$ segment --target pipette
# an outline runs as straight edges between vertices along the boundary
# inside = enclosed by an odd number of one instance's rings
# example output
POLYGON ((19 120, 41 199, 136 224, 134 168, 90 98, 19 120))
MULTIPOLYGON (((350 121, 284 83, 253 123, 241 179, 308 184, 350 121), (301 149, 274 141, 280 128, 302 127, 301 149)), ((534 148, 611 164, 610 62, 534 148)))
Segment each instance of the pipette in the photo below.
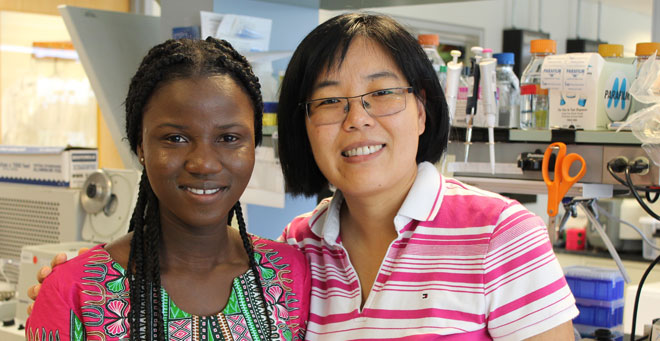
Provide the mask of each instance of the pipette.
POLYGON ((445 92, 448 108, 450 118, 450 122, 454 122, 455 113, 456 109, 456 105, 459 83, 460 75, 463 67, 462 63, 457 60, 461 56, 461 52, 458 50, 452 50, 450 53, 453 59, 447 65, 447 77, 446 92, 445 92))
POLYGON ((474 54, 474 56, 471 60, 471 67, 470 69, 473 89, 472 96, 468 97, 466 108, 466 120, 467 128, 466 132, 465 153, 464 163, 467 163, 469 154, 469 150, 471 142, 473 121, 474 115, 476 115, 477 111, 480 77, 479 63, 481 59, 481 53, 483 48, 476 46, 471 48, 471 50, 474 54))
POLYGON ((496 115, 498 111, 495 88, 496 84, 496 70, 497 60, 492 57, 492 49, 483 49, 484 56, 479 63, 480 74, 481 78, 482 101, 487 120, 488 129, 489 149, 490 158, 491 174, 495 174, 495 161, 494 138, 494 130, 496 115))

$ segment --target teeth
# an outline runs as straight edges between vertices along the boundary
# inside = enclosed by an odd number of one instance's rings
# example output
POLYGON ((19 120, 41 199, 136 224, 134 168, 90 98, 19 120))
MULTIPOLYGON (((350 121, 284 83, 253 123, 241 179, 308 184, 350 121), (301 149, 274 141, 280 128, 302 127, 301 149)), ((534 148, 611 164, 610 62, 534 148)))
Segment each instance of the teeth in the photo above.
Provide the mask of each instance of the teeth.
POLYGON ((211 189, 201 189, 186 187, 186 190, 198 195, 208 195, 216 193, 220 190, 219 188, 211 189))
POLYGON ((367 146, 359 147, 343 152, 342 154, 349 157, 358 156, 368 155, 376 152, 383 148, 383 145, 373 145, 371 146, 367 146))

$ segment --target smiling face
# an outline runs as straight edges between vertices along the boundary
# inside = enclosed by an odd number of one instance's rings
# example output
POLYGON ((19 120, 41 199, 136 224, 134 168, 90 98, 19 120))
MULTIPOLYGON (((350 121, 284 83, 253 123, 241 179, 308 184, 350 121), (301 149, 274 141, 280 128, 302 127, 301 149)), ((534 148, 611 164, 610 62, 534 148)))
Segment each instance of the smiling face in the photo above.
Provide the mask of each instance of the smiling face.
POLYGON ((137 152, 139 157, 144 158, 144 165, 152 188, 159 201, 161 216, 161 222, 164 227, 169 223, 198 227, 226 226, 228 212, 240 197, 247 185, 253 169, 255 152, 254 131, 254 109, 248 96, 235 80, 226 74, 170 81, 156 90, 147 103, 142 120, 141 140, 137 152))
MULTIPOLYGON (((364 109, 358 98, 350 100, 349 110, 344 121, 340 123, 324 125, 315 125, 306 118, 306 128, 316 163, 329 182, 341 190, 345 196, 365 196, 404 189, 404 194, 411 185, 417 173, 416 158, 419 137, 425 130, 425 113, 423 103, 412 94, 405 94, 406 108, 392 116, 372 117, 364 109)), ((358 37, 352 42, 340 67, 321 71, 308 100, 331 97, 346 97, 358 95, 382 89, 410 86, 390 55, 379 45, 365 38, 358 37)))

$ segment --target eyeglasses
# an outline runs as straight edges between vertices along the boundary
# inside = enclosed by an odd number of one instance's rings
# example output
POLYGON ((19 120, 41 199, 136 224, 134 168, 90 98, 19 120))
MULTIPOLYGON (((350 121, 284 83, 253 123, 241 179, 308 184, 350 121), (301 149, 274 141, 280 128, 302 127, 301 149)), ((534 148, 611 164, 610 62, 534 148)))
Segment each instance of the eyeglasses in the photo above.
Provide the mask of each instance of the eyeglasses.
POLYGON ((333 97, 317 99, 299 103, 299 105, 304 106, 308 119, 315 125, 326 125, 340 123, 344 121, 350 109, 350 99, 359 98, 365 111, 373 117, 380 117, 392 115, 403 111, 406 107, 406 94, 414 92, 412 87, 398 87, 392 88, 382 89, 355 96, 345 97, 333 97))

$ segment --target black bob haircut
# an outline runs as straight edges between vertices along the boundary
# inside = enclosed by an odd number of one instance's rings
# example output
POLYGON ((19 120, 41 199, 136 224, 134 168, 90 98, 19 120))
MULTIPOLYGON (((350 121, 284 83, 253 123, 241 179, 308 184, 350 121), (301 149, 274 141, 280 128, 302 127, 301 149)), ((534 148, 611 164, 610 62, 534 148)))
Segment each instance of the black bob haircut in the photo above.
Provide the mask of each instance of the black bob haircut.
POLYGON ((409 32, 393 19, 388 16, 364 13, 351 13, 337 16, 321 24, 305 37, 295 51, 289 63, 281 86, 278 113, 279 155, 288 192, 295 195, 313 196, 319 193, 329 183, 315 162, 306 131, 306 117, 304 108, 298 104, 308 100, 318 76, 327 68, 341 64, 353 39, 357 37, 364 37, 382 46, 391 56, 409 83, 414 89, 414 93, 424 104, 426 112, 425 132, 420 136, 416 160, 418 164, 424 161, 435 163, 439 161, 446 149, 450 124, 446 101, 437 76, 428 58, 419 43, 409 32))

